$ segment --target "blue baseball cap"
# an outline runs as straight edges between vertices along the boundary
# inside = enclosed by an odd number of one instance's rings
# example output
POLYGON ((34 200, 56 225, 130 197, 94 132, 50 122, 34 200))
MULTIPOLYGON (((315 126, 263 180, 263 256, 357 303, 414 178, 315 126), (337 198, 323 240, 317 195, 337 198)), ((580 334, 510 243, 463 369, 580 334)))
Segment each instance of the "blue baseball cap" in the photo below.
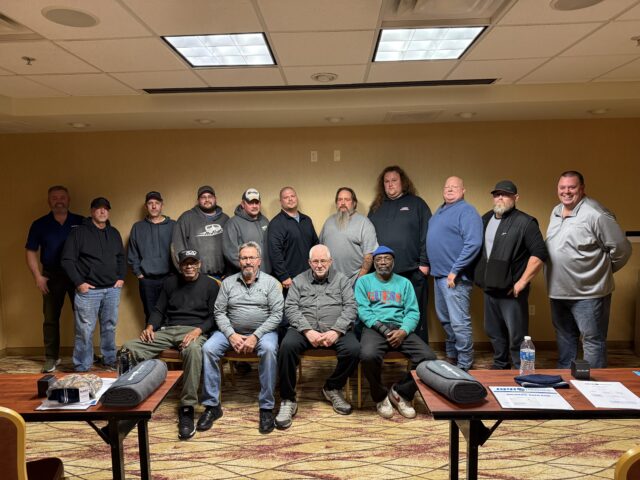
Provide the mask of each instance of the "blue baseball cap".
POLYGON ((389 254, 393 256, 395 259, 395 254, 393 250, 387 246, 381 245, 372 253, 373 258, 374 257, 378 256, 376 255, 385 254, 389 254))

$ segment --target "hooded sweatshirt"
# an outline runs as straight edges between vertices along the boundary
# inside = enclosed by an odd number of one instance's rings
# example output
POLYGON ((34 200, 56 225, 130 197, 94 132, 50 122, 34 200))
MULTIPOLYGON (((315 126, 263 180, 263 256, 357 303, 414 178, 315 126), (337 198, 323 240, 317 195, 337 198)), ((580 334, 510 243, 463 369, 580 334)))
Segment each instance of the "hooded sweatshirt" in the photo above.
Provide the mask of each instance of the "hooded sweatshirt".
POLYGON ((154 223, 147 218, 137 222, 132 227, 129 239, 127 259, 132 268, 133 272, 136 276, 142 275, 147 276, 165 276, 171 273, 172 265, 170 250, 173 229, 176 222, 165 216, 162 222, 158 223, 154 223))
POLYGON ((72 230, 65 244, 62 255, 62 266, 74 285, 78 286, 83 283, 88 283, 97 288, 106 288, 113 287, 117 280, 124 280, 126 273, 126 267, 121 234, 108 221, 104 229, 97 228, 90 217, 84 219, 82 225, 72 230))
POLYGON ((222 212, 222 208, 217 206, 211 215, 205 214, 197 205, 182 214, 178 219, 172 235, 172 249, 174 264, 177 269, 178 265, 177 255, 181 251, 187 249, 194 249, 199 252, 202 264, 201 272, 208 275, 221 276, 224 272, 223 241, 223 232, 226 223, 230 218, 222 212))
POLYGON ((235 216, 229 219, 225 227, 223 235, 223 249, 225 259, 233 272, 239 271, 238 251, 238 247, 246 242, 253 241, 260 245, 262 251, 261 265, 260 270, 270 274, 271 270, 266 241, 268 224, 268 219, 260 213, 255 219, 248 215, 241 205, 238 205, 235 210, 235 216))

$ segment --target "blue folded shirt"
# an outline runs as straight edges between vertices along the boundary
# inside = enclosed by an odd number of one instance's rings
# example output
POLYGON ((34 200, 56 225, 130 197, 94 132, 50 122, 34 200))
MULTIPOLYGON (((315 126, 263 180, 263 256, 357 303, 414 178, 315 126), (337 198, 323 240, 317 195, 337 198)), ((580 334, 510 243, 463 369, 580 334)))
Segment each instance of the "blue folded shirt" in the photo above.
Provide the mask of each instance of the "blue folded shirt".
POLYGON ((520 385, 524 387, 531 388, 569 388, 569 384, 563 380, 561 376, 557 375, 535 374, 530 374, 528 375, 522 375, 514 377, 514 380, 520 385))

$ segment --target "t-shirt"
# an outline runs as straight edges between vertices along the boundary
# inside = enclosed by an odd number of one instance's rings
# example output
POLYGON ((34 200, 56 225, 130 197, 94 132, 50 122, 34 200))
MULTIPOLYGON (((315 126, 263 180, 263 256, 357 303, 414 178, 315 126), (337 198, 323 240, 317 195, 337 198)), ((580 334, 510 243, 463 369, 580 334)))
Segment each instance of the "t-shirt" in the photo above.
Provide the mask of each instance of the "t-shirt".
POLYGON ((496 218, 494 214, 489 221, 486 228, 485 235, 485 245, 486 255, 488 259, 490 257, 493 246, 495 239, 496 234, 500 224, 501 219, 496 218))

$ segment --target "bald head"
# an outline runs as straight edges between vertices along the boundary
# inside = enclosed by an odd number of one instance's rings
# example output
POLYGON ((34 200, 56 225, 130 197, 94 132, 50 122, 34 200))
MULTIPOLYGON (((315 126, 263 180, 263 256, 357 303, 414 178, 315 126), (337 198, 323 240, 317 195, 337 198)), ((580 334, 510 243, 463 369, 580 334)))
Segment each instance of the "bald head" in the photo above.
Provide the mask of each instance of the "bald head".
POLYGON ((463 180, 459 177, 455 176, 450 176, 445 182, 443 189, 443 198, 446 204, 451 204, 463 199, 465 191, 463 180))

